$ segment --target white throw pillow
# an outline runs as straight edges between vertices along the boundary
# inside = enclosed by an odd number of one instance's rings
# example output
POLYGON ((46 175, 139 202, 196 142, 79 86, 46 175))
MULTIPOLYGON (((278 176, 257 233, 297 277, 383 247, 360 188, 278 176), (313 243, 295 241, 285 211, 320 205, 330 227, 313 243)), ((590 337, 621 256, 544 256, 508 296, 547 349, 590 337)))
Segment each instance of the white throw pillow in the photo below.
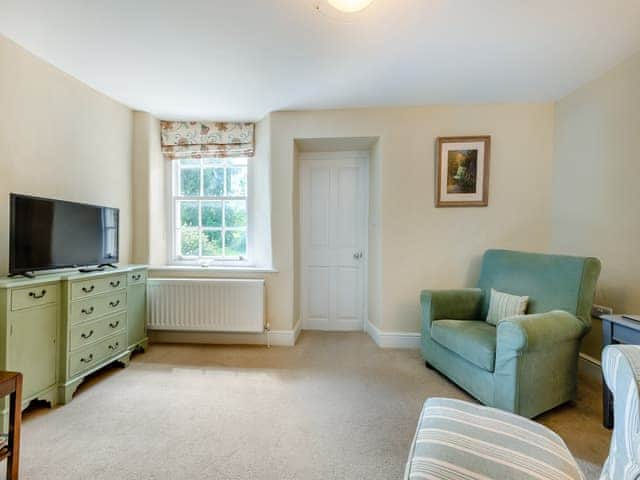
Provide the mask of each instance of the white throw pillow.
POLYGON ((496 326, 503 319, 517 315, 521 315, 525 313, 529 299, 529 296, 518 296, 500 292, 494 289, 491 289, 490 303, 486 321, 491 324, 496 326))

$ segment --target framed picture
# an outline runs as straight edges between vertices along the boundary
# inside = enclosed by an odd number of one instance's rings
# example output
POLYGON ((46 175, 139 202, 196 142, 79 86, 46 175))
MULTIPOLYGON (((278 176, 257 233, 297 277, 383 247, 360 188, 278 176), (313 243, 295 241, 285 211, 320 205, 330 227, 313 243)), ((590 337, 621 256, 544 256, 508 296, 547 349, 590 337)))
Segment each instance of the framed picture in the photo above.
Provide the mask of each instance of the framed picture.
POLYGON ((489 169, 491 136, 471 136, 469 137, 438 137, 437 142, 436 207, 479 207, 488 205, 489 169))

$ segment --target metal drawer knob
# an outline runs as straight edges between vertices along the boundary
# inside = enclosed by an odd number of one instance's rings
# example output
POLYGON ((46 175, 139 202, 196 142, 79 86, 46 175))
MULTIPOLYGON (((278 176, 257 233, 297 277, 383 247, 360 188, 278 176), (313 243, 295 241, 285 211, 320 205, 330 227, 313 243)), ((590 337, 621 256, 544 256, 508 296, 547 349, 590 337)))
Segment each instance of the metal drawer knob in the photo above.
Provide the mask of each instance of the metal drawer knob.
POLYGON ((120 286, 121 282, 119 280, 117 281, 111 281, 110 284, 111 287, 116 288, 120 286))
POLYGON ((121 321, 117 321, 114 323, 109 323, 109 326, 113 329, 117 328, 119 326, 120 322, 121 321))
POLYGON ((88 288, 86 287, 82 287, 82 291, 85 293, 90 293, 96 288, 94 287, 96 286, 92 285, 88 288))
POLYGON ((86 339, 90 338, 93 334, 94 332, 93 330, 89 330, 91 331, 87 334, 83 333, 81 334, 81 338, 86 339))
POLYGON ((95 309, 93 306, 88 309, 82 309, 81 312, 82 313, 86 315, 89 315, 93 313, 95 309))
POLYGON ((113 302, 113 301, 109 303, 110 307, 115 308, 119 306, 120 304, 120 300, 115 301, 117 302, 113 302))
POLYGON ((141 273, 136 275, 132 275, 132 279, 135 281, 137 281, 141 279, 142 277, 141 273))
POLYGON ((93 354, 90 354, 87 358, 83 357, 79 360, 83 363, 90 363, 93 359, 93 354))
POLYGON ((119 342, 114 343, 116 344, 110 345, 107 347, 111 350, 116 350, 119 346, 119 342))
POLYGON ((47 291, 43 289, 40 294, 38 294, 35 292, 30 292, 29 295, 31 297, 34 299, 40 299, 44 297, 46 295, 47 291))

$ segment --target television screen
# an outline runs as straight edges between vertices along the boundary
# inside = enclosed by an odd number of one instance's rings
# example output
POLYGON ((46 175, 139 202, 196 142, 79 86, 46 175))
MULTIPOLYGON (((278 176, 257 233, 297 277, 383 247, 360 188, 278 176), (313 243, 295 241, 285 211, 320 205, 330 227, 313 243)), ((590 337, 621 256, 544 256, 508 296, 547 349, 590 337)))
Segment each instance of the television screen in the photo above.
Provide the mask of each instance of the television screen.
POLYGON ((118 262, 119 216, 118 209, 83 204, 64 201, 10 194, 10 274, 17 274, 41 270, 94 265, 118 262))

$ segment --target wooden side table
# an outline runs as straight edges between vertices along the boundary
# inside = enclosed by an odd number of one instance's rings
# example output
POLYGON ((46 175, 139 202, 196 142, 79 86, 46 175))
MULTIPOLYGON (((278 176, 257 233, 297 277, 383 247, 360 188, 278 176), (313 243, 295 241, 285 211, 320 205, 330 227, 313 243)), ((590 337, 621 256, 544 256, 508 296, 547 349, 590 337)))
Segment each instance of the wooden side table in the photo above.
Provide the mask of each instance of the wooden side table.
POLYGON ((0 372, 0 397, 10 396, 10 413, 8 438, 7 443, 0 448, 0 461, 7 458, 7 474, 6 478, 12 480, 17 480, 19 475, 19 458, 20 442, 21 420, 22 386, 23 378, 21 373, 9 372, 0 372))
MULTIPOLYGON (((635 321, 625 318, 620 315, 605 315, 601 317, 603 330, 603 347, 612 344, 635 344, 640 345, 640 322, 635 321)), ((613 401, 613 397, 603 378, 603 425, 609 429, 613 428, 614 422, 613 401)))

